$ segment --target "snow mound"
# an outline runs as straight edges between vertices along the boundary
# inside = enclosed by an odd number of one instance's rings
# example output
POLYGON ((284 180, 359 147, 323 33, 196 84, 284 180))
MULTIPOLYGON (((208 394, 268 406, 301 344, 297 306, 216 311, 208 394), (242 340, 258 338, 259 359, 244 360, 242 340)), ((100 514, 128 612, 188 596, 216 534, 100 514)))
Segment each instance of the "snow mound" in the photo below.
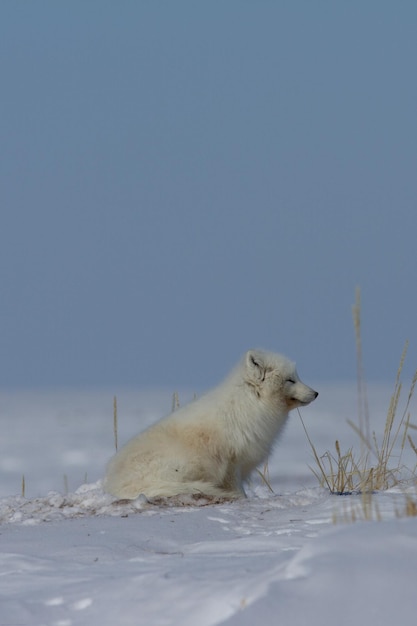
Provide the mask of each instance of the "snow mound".
POLYGON ((81 485, 74 493, 62 494, 58 492, 51 491, 46 496, 27 499, 21 496, 10 496, 6 498, 0 499, 0 524, 9 523, 18 523, 29 525, 65 519, 96 516, 110 516, 123 517, 140 512, 146 514, 162 513, 177 508, 185 509, 218 505, 225 505, 241 507, 245 504, 253 511, 263 508, 267 505, 275 509, 286 508, 294 506, 305 506, 318 500, 320 490, 314 489, 306 489, 294 494, 288 494, 284 496, 273 495, 266 489, 258 486, 251 490, 249 500, 231 501, 226 499, 209 497, 202 494, 189 495, 185 494, 170 498, 158 497, 148 499, 142 495, 134 500, 115 500, 113 496, 104 492, 102 486, 102 480, 93 483, 81 485))
POLYGON ((102 480, 95 483, 82 485, 74 493, 62 494, 50 491, 45 497, 27 499, 21 496, 13 496, 0 500, 0 523, 10 522, 8 523, 19 522, 25 524, 35 524, 39 522, 98 515, 114 515, 118 516, 139 510, 148 505, 145 499, 139 498, 133 501, 114 502, 114 498, 102 490, 102 480))

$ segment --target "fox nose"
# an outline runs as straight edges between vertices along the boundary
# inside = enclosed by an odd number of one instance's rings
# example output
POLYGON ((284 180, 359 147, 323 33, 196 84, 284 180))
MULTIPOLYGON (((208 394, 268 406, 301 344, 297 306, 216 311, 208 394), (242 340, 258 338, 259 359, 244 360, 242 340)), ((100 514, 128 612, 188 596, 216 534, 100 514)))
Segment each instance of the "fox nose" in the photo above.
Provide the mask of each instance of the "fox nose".
POLYGON ((316 391, 314 391, 314 399, 318 397, 319 393, 316 391))

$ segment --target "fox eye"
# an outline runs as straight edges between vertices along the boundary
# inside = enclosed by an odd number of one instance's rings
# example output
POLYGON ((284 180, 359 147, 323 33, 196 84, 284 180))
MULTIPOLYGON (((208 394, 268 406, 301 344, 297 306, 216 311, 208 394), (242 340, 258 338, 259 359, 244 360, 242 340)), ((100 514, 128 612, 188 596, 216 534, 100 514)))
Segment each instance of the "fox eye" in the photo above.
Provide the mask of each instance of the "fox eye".
POLYGON ((285 381, 292 384, 295 384, 295 380, 290 378, 285 381))

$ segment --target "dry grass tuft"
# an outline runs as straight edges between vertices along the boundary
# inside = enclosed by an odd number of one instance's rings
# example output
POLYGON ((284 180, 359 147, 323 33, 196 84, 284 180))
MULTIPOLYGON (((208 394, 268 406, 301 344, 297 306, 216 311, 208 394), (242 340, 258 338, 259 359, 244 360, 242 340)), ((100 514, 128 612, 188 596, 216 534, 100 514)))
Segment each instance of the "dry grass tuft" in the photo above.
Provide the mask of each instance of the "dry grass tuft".
MULTIPOLYGON (((417 448, 408 430, 417 428, 410 421, 409 407, 417 381, 417 371, 414 376, 403 413, 398 417, 397 412, 401 388, 399 377, 404 363, 405 351, 403 351, 397 375, 396 383, 387 414, 382 441, 379 442, 375 431, 368 437, 365 431, 358 425, 349 420, 349 424, 358 436, 361 444, 361 453, 355 457, 352 447, 342 454, 339 441, 335 441, 335 454, 327 450, 321 457, 317 452, 308 434, 301 416, 301 421, 314 455, 317 468, 312 470, 321 484, 328 487, 331 493, 342 495, 353 493, 359 493, 370 492, 388 489, 400 483, 406 470, 402 461, 405 448, 409 445, 417 457, 417 448), (395 458, 393 454, 395 446, 401 441, 399 455, 395 458)), ((416 476, 417 464, 408 471, 410 477, 416 476)))
MULTIPOLYGON (((316 466, 312 471, 322 486, 327 487, 331 493, 339 495, 361 494, 361 501, 344 513, 343 519, 351 521, 358 519, 380 519, 380 514, 372 495, 375 491, 385 490, 404 483, 406 479, 403 475, 408 473, 408 479, 415 480, 417 471, 417 458, 413 468, 406 468, 403 464, 404 449, 409 446, 417 457, 417 447, 410 434, 410 430, 417 429, 417 426, 411 423, 410 406, 417 382, 417 370, 412 380, 404 410, 400 415, 398 410, 402 387, 401 378, 408 347, 407 341, 401 355, 393 392, 387 413, 382 439, 378 440, 376 433, 371 431, 364 373, 362 361, 362 352, 360 306, 360 291, 356 290, 356 303, 353 310, 357 354, 358 386, 358 425, 348 419, 349 424, 358 436, 360 444, 360 453, 356 457, 352 448, 342 453, 339 441, 335 441, 335 452, 326 451, 323 455, 319 456, 314 445, 309 436, 300 414, 301 422, 314 455, 316 466), (399 453, 396 458, 394 453, 399 445, 399 453)), ((408 495, 406 499, 405 515, 417 515, 417 501, 408 495)))

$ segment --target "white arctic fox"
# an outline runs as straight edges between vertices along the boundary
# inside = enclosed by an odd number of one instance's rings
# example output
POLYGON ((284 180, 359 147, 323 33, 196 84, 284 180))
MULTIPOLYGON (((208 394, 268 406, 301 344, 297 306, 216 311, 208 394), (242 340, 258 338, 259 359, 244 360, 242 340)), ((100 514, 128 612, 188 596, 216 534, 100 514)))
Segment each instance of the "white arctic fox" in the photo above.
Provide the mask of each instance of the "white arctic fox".
POLYGON ((132 439, 110 460, 104 485, 107 492, 119 498, 133 499, 142 494, 150 498, 160 496, 166 497, 185 494, 198 494, 220 498, 239 498, 245 495, 243 484, 257 466, 266 460, 292 409, 310 403, 317 397, 318 393, 300 381, 294 364, 283 356, 259 350, 250 350, 222 384, 200 398, 181 408, 132 439))

